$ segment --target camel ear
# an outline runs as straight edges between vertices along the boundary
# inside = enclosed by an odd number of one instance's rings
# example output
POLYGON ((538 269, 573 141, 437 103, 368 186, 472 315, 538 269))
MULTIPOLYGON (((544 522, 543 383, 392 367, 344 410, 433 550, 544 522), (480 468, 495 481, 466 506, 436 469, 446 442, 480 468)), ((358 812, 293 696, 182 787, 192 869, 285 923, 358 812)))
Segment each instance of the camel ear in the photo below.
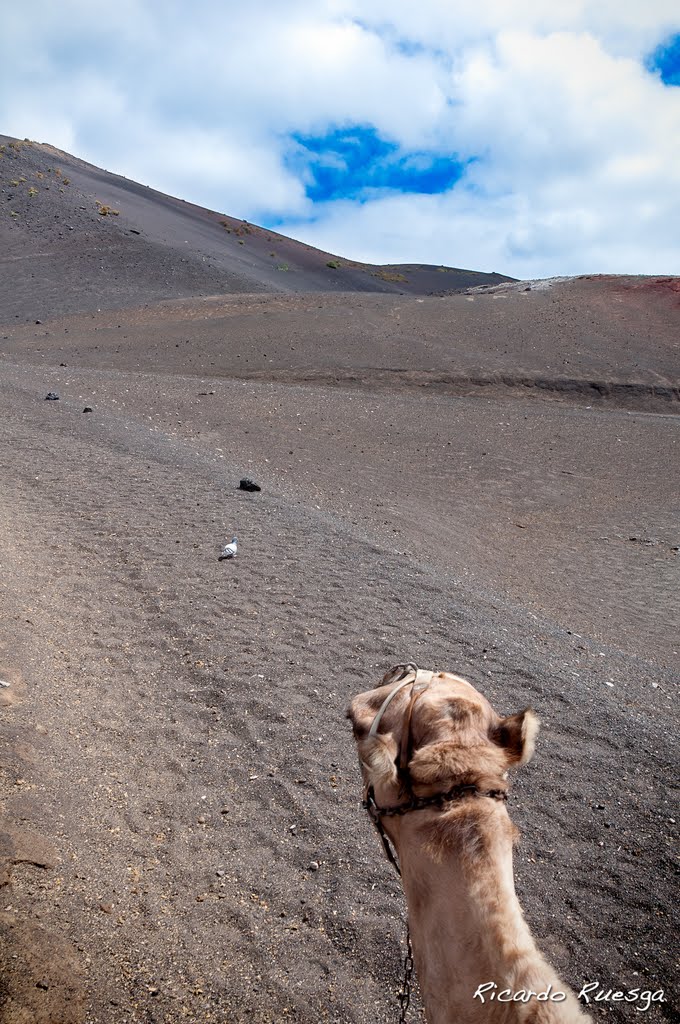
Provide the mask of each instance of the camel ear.
POLYGON ((367 701, 363 694, 354 698, 347 709, 346 716, 351 722, 355 739, 358 742, 366 737, 375 716, 376 712, 367 701))
POLYGON ((388 733, 366 739, 358 742, 358 754, 368 782, 374 785, 381 784, 388 785, 398 783, 398 774, 396 764, 396 759, 398 751, 397 745, 392 735, 388 733))
POLYGON ((397 783, 397 771, 395 761, 398 751, 397 743, 391 733, 382 733, 369 738, 369 732, 377 711, 368 704, 362 695, 352 700, 346 715, 351 721, 361 763, 369 782, 373 784, 382 783, 397 783))
POLYGON ((527 763, 533 756, 535 741, 539 728, 539 719, 530 708, 523 711, 503 718, 492 732, 492 740, 504 750, 510 765, 517 766, 527 763))

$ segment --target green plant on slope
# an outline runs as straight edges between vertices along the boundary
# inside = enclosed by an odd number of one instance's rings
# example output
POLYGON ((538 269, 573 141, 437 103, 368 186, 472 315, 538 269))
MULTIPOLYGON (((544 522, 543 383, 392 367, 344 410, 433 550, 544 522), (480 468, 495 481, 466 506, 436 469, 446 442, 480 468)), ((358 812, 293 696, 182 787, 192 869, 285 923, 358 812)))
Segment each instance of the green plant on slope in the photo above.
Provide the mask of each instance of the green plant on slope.
POLYGON ((397 272, 383 270, 372 273, 374 276, 388 282, 403 283, 408 283, 408 279, 402 274, 397 272))

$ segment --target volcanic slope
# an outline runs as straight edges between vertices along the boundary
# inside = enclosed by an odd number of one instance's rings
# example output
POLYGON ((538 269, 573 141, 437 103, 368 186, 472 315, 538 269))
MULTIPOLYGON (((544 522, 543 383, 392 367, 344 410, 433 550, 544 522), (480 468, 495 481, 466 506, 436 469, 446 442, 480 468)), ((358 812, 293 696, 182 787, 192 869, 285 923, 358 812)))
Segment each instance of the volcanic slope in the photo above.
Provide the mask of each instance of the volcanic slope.
POLYGON ((510 280, 502 275, 423 265, 372 266, 341 258, 247 222, 193 205, 96 167, 48 145, 0 136, 0 306, 6 315, 22 318, 27 308, 37 316, 138 305, 162 299, 228 293, 377 292, 415 294, 441 293, 510 280))

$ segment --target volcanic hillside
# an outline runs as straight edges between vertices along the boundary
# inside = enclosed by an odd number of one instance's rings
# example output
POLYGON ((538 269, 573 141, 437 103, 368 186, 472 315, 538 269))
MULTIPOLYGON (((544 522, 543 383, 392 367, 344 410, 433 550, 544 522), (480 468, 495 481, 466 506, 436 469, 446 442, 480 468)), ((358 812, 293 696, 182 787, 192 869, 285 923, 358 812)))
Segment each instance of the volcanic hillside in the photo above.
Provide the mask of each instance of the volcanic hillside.
POLYGON ((0 307, 5 315, 16 315, 29 295, 39 316, 143 304, 161 299, 229 293, 369 292, 438 294, 510 280, 502 275, 423 265, 370 266, 341 258, 247 222, 190 204, 96 167, 48 145, 0 136, 0 307))

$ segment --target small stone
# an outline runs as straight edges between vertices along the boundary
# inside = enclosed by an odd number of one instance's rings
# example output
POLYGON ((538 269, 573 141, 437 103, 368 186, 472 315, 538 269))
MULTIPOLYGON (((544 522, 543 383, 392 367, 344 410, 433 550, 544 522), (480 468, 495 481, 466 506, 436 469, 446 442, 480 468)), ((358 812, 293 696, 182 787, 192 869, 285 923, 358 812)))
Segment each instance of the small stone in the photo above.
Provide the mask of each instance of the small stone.
POLYGON ((101 902, 99 906, 101 911, 107 914, 111 914, 113 911, 113 904, 106 902, 101 902))
POLYGON ((242 478, 239 483, 239 489, 246 491, 253 492, 257 492, 261 491, 261 487, 257 483, 252 480, 248 478, 242 478))
POLYGON ((83 413, 92 413, 93 411, 92 407, 89 406, 85 406, 83 410, 83 413))
POLYGON ((217 869, 215 874, 219 877, 224 877, 226 873, 224 869, 217 869))
POLYGON ((35 319, 35 324, 38 325, 42 325, 43 322, 41 320, 37 319, 36 321, 35 319))
POLYGON ((55 401, 59 400, 59 395, 54 392, 50 392, 45 396, 45 400, 50 401, 55 401))
POLYGON ((319 864, 318 862, 313 860, 309 863, 308 867, 311 872, 315 872, 319 870, 319 864))

